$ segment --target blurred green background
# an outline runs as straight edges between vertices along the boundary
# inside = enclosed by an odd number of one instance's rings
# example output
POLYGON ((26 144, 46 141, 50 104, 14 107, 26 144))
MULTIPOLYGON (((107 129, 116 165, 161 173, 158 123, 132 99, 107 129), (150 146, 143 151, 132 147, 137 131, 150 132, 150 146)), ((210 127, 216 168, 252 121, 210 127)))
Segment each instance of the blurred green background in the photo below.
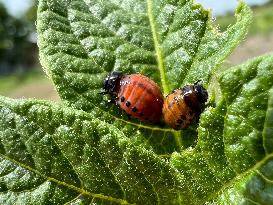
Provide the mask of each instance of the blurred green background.
MULTIPOLYGON (((43 71, 39 61, 37 42, 37 36, 35 28, 37 6, 38 0, 0 0, 0 95, 16 98, 27 98, 48 99, 58 101, 59 97, 54 89, 52 84, 43 71)), ((247 3, 252 6, 254 13, 254 20, 247 37, 229 58, 225 65, 233 65, 241 63, 249 58, 273 51, 273 0, 246 0, 247 3)), ((236 0, 231 0, 224 4, 223 1, 211 0, 194 0, 203 4, 208 8, 212 8, 215 19, 215 24, 221 32, 235 22, 234 11, 236 4, 236 0)))

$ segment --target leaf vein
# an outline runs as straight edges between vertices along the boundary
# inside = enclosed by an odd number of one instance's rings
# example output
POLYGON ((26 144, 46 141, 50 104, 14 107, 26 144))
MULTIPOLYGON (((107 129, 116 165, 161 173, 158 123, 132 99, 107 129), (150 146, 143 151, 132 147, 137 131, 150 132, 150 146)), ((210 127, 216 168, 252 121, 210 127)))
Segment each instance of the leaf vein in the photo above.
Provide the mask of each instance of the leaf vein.
MULTIPOLYGON (((122 9, 117 9, 110 12, 102 19, 99 19, 98 18, 94 16, 94 18, 98 19, 98 21, 102 22, 94 25, 100 25, 104 28, 108 30, 112 37, 114 36, 121 40, 122 40, 127 43, 135 46, 139 48, 140 48, 139 45, 128 40, 127 40, 121 36, 116 33, 125 25, 135 26, 140 28, 144 28, 146 31, 147 29, 148 28, 139 24, 131 24, 122 22, 120 25, 120 27, 115 29, 114 31, 112 28, 112 30, 104 23, 105 21, 109 16, 110 15, 114 15, 115 12, 121 10, 122 10, 121 13, 123 16, 125 11, 126 13, 128 12, 122 9)), ((81 21, 77 21, 80 22, 86 23, 87 22, 81 21)), ((101 36, 98 36, 94 35, 96 37, 100 37, 101 39, 101 36)), ((149 51, 148 49, 147 51, 149 51)), ((90 13, 89 14, 90 16, 90 13)), ((92 13, 91 14, 92 16, 92 13)), ((71 22, 70 23, 71 25, 71 22)))
POLYGON ((159 37, 157 32, 155 20, 153 14, 152 6, 153 2, 153 0, 146 0, 147 2, 147 9, 150 25, 154 42, 154 46, 157 58, 159 72, 160 72, 161 83, 163 90, 164 95, 167 95, 170 91, 169 85, 166 74, 166 70, 163 58, 163 53, 161 49, 161 46, 159 42, 159 37))
POLYGON ((80 194, 71 200, 65 203, 64 205, 69 205, 70 203, 74 202, 82 196, 83 196, 83 193, 80 193, 80 194))
MULTIPOLYGON (((177 32, 177 31, 182 29, 187 25, 185 24, 182 28, 172 31, 171 29, 172 25, 173 27, 174 21, 177 15, 181 15, 180 14, 179 12, 176 12, 176 14, 172 16, 172 21, 171 19, 170 25, 167 30, 165 37, 162 39, 164 41, 168 36, 169 38, 170 32, 174 33, 172 32, 177 32)), ((185 0, 185 4, 176 9, 178 10, 183 9, 185 6, 186 8, 186 1, 185 0)))
POLYGON ((104 167, 108 169, 108 170, 114 178, 116 182, 120 187, 121 190, 123 194, 123 199, 124 201, 126 197, 126 193, 124 189, 120 183, 120 181, 119 181, 114 173, 110 168, 105 161, 104 157, 102 156, 98 149, 94 147, 93 149, 96 150, 96 151, 99 155, 100 157, 103 161, 105 166, 104 167))
POLYGON ((260 203, 253 200, 249 198, 245 197, 245 200, 257 205, 263 205, 261 204, 260 203))
POLYGON ((209 26, 208 25, 209 21, 207 19, 206 21, 206 25, 205 29, 202 30, 199 41, 196 47, 197 48, 194 52, 194 55, 192 55, 192 60, 188 70, 186 72, 185 76, 187 76, 188 72, 191 70, 194 63, 195 62, 199 52, 200 46, 202 43, 204 37, 209 26))
POLYGON ((256 170, 256 173, 260 176, 267 182, 273 185, 273 180, 268 179, 265 175, 258 170, 256 170))
POLYGON ((21 163, 0 153, 0 157, 1 156, 7 160, 12 162, 17 165, 26 169, 44 178, 49 181, 53 182, 59 185, 62 185, 68 188, 83 194, 95 198, 103 199, 108 201, 112 201, 117 203, 126 204, 131 204, 126 201, 126 200, 114 198, 113 197, 101 194, 92 193, 83 189, 70 184, 68 184, 65 182, 60 181, 57 179, 50 177, 47 176, 36 170, 35 169, 21 163))
POLYGON ((220 191, 225 189, 229 187, 237 182, 246 176, 250 174, 255 171, 263 165, 263 163, 267 161, 268 159, 273 158, 273 153, 270 153, 272 154, 266 156, 261 160, 254 165, 254 166, 243 172, 237 174, 236 177, 235 177, 222 186, 221 189, 217 190, 216 190, 210 194, 205 198, 204 199, 201 204, 205 204, 204 203, 211 200, 217 196, 217 195, 220 191))

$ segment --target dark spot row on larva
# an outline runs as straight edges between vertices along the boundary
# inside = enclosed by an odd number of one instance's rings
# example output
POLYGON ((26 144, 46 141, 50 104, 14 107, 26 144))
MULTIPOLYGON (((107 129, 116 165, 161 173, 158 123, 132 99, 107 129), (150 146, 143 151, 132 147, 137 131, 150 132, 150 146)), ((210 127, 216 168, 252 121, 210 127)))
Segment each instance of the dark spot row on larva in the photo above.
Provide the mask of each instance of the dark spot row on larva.
POLYGON ((123 96, 120 98, 121 102, 124 102, 125 101, 125 97, 123 96))
POLYGON ((133 107, 132 110, 133 112, 137 112, 138 109, 135 107, 133 107))
POLYGON ((131 103, 128 101, 126 101, 126 106, 129 107, 130 107, 131 103))

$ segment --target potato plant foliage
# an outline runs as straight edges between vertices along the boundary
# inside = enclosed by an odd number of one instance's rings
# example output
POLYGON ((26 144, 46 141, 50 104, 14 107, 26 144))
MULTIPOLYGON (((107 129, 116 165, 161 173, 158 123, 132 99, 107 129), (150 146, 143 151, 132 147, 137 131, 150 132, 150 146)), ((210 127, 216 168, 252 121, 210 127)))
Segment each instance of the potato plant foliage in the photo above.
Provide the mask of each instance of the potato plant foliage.
POLYGON ((37 27, 41 62, 47 75, 53 82, 63 102, 56 103, 32 99, 16 100, 0 97, 0 204, 142 204, 273 204, 273 53, 252 59, 243 64, 223 70, 220 65, 246 35, 253 14, 244 2, 239 2, 236 11, 237 22, 221 34, 213 25, 211 13, 189 0, 39 0, 37 27), (128 117, 114 105, 106 103, 107 97, 99 95, 104 77, 114 69, 128 73, 141 73, 158 82, 165 96, 174 89, 201 79, 209 93, 209 102, 199 121, 185 130, 176 131, 166 126, 161 127, 142 123, 128 117))

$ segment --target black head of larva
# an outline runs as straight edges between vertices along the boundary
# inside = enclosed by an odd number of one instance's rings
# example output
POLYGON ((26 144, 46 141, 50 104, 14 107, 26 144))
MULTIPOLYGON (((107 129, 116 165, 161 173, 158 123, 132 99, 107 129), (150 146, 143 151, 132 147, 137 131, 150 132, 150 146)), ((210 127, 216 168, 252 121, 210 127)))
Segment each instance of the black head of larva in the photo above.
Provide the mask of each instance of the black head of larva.
POLYGON ((118 85, 120 80, 123 75, 121 72, 117 71, 113 71, 112 73, 107 76, 106 77, 104 80, 103 86, 104 92, 102 92, 102 94, 106 94, 107 93, 112 94, 115 90, 118 85))
POLYGON ((208 94, 206 89, 201 85, 200 86, 199 82, 198 80, 195 84, 194 82, 194 92, 196 93, 198 100, 200 103, 204 103, 206 102, 208 98, 208 94))

